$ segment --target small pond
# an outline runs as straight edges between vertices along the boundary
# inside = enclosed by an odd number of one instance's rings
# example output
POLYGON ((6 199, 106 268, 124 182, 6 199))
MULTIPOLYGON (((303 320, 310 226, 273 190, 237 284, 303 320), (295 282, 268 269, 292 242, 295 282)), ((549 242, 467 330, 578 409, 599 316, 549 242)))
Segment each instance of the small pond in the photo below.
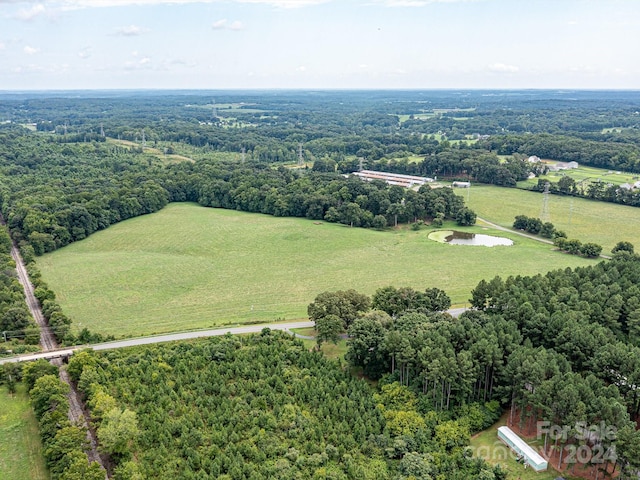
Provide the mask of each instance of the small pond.
POLYGON ((483 234, 479 234, 456 231, 440 231, 436 232, 432 232, 429 236, 429 239, 445 243, 461 245, 484 246, 492 247, 493 246, 509 246, 513 245, 513 241, 507 238, 501 237, 497 237, 483 234))

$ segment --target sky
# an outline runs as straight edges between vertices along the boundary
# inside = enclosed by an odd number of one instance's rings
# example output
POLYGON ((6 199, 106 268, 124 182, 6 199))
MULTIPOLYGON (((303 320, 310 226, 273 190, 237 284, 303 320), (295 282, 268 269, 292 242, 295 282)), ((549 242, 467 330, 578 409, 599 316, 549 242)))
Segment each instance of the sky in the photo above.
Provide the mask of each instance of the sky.
POLYGON ((151 89, 518 89, 640 89, 640 0, 39 0, 0 0, 0 90, 151 89))

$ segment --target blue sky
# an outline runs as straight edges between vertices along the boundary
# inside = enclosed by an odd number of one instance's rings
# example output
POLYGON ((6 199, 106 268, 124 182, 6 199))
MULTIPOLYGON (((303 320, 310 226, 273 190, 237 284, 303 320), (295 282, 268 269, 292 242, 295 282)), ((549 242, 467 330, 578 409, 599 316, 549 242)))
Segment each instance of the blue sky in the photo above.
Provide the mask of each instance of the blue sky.
POLYGON ((640 89, 640 0, 163 0, 0 0, 0 90, 164 88, 188 89, 273 88, 386 88, 505 88, 640 89))

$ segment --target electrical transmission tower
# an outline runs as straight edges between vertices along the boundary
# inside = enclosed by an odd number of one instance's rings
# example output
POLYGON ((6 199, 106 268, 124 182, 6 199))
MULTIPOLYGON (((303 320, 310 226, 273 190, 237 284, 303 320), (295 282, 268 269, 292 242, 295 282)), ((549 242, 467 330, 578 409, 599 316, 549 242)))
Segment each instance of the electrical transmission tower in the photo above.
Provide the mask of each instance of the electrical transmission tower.
POLYGON ((145 131, 143 128, 141 133, 142 137, 142 146, 143 148, 146 147, 146 142, 145 131))
POLYGON ((303 147, 302 143, 299 143, 298 154, 298 167, 302 167, 304 164, 304 160, 302 147, 303 147))
POLYGON ((245 159, 246 150, 244 146, 241 149, 241 161, 244 165, 245 159))

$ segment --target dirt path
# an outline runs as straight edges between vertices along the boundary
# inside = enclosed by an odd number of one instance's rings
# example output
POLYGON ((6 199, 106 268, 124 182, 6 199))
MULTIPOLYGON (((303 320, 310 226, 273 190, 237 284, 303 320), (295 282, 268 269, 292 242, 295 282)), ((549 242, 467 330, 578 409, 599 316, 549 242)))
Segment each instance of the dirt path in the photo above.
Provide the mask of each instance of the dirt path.
MULTIPOLYGON (((513 229, 505 227, 499 225, 477 216, 477 220, 483 223, 492 228, 502 231, 508 232, 524 237, 543 243, 554 245, 553 241, 548 239, 541 238, 537 236, 513 229)), ((611 259, 611 256, 601 254, 599 257, 605 259, 611 259)))
POLYGON ((477 220, 485 224, 490 227, 498 230, 507 232, 511 233, 537 241, 548 244, 553 245, 553 241, 546 239, 542 238, 516 230, 504 227, 477 216, 477 220))

